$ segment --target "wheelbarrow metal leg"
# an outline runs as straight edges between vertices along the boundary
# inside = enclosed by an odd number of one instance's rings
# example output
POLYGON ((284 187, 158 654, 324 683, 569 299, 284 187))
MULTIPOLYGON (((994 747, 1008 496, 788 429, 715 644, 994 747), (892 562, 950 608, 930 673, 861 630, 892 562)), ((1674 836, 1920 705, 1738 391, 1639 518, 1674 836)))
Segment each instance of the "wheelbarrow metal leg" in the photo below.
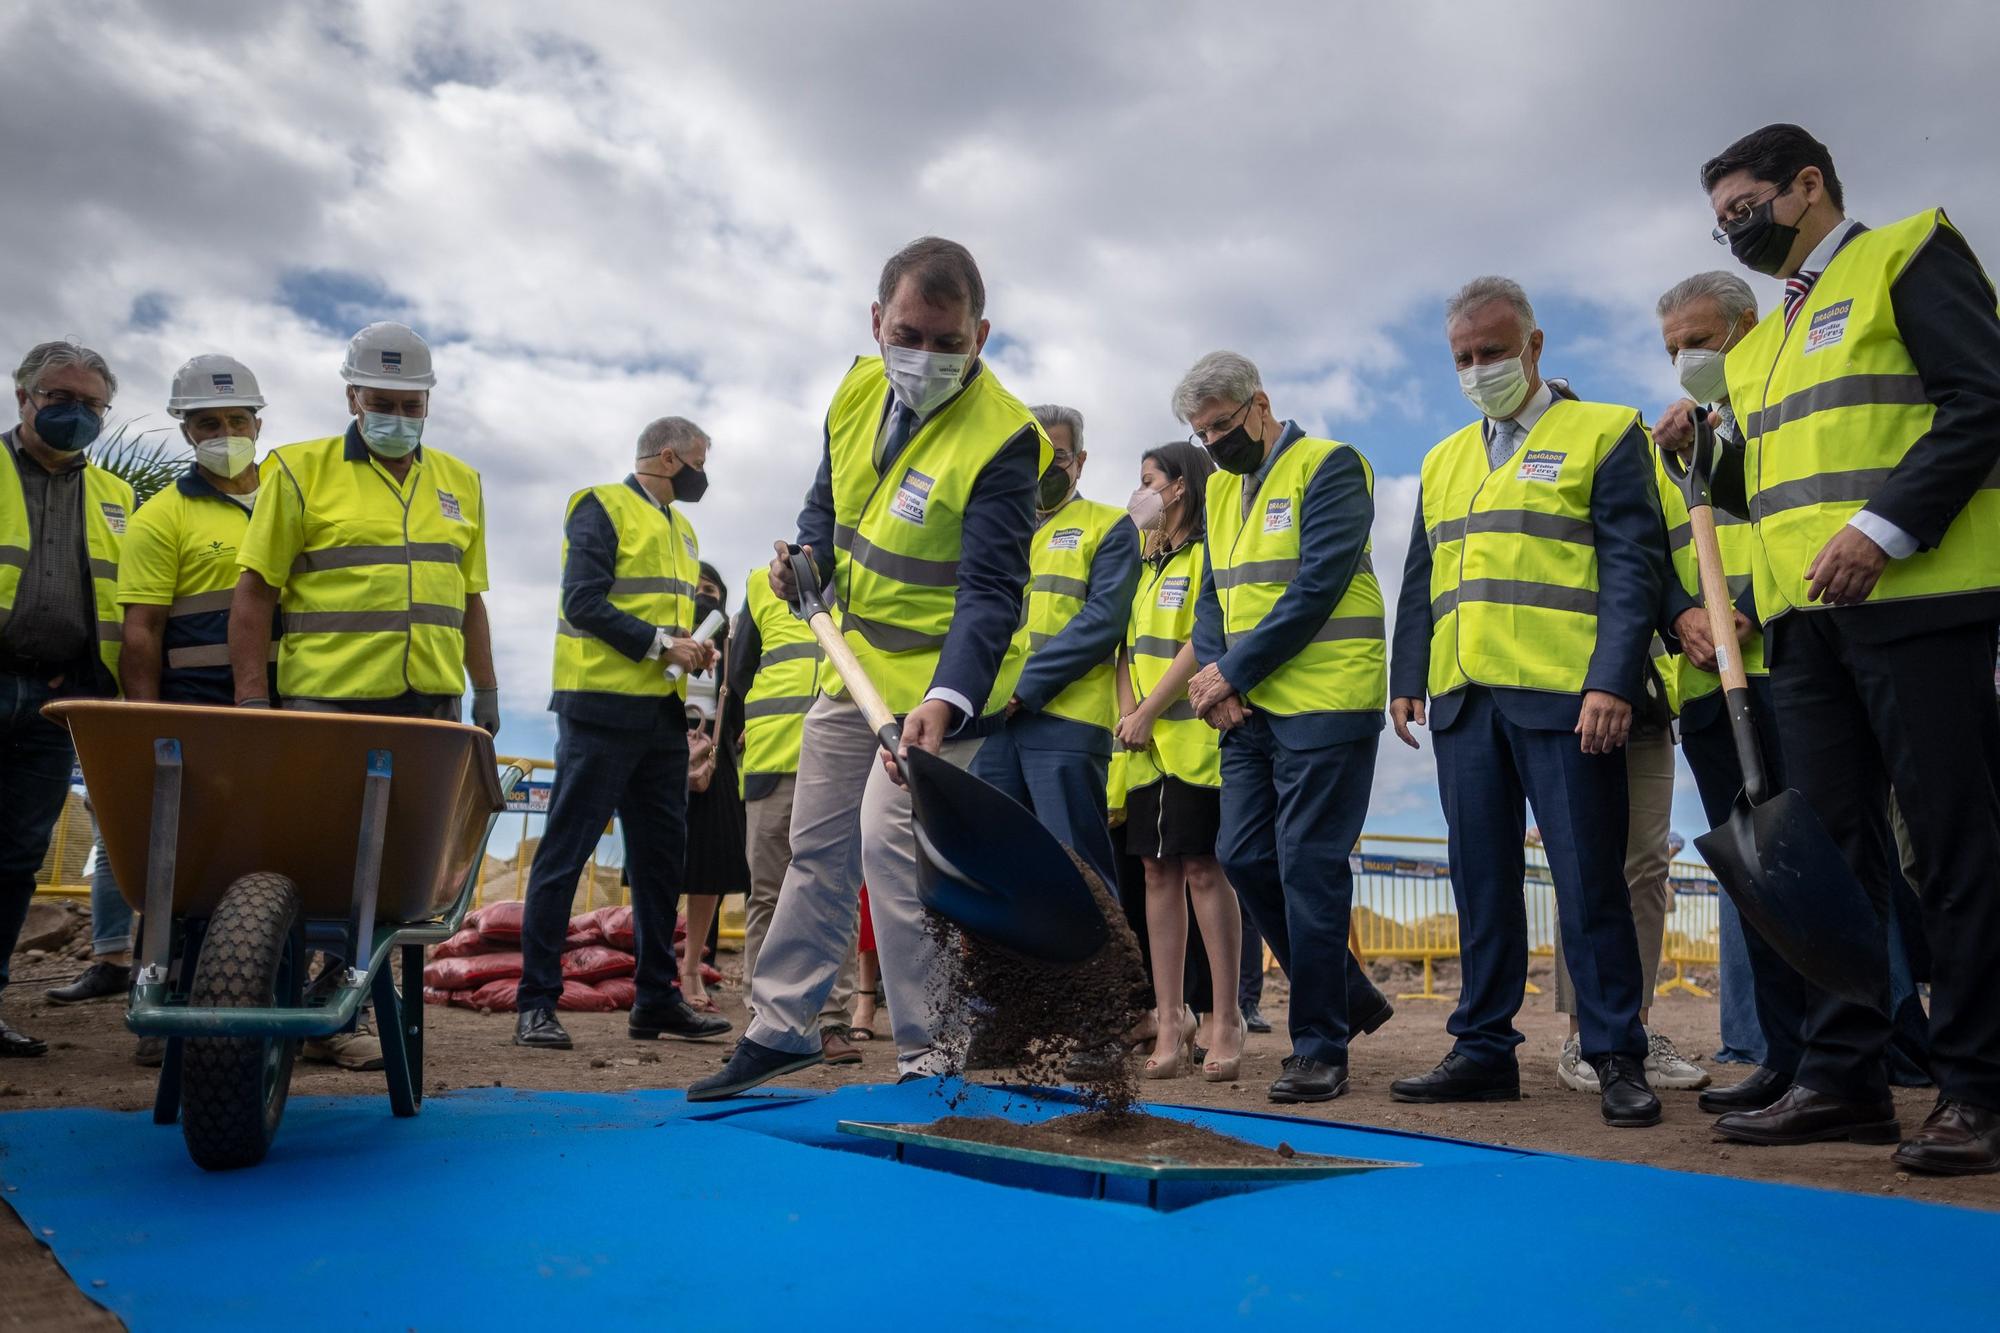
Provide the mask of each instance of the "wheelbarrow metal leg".
POLYGON ((366 969, 371 957, 387 819, 392 767, 391 751, 380 749, 368 752, 356 862, 350 929, 349 973, 345 984, 358 987, 367 983, 366 969))
POLYGON ((176 739, 155 740, 155 771, 136 996, 140 1002, 158 1003, 165 996, 171 952, 173 916, 172 908, 183 775, 181 745, 176 739))
POLYGON ((412 1053, 408 1042, 409 976, 407 972, 403 992, 400 996, 394 983, 393 970, 385 962, 371 980, 379 1037, 384 1056, 384 1068, 393 1115, 407 1117, 417 1114, 421 1100, 420 1065, 413 1066, 412 1053))
POLYGON ((422 945, 405 945, 402 965, 404 1010, 402 1027, 405 1047, 408 1054, 407 1064, 417 1100, 421 1102, 424 1071, 424 1040, 425 1006, 423 997, 422 978, 425 951, 422 945))
MULTIPOLYGON (((181 1110, 184 1061, 184 1038, 176 1036, 164 1039, 161 1070, 157 1084, 153 1115, 154 1124, 170 1125, 178 1122, 181 1110)), ((177 986, 167 981, 161 984, 175 1002, 185 999, 187 980, 192 976, 204 933, 202 922, 192 920, 183 929, 181 981, 177 986)))

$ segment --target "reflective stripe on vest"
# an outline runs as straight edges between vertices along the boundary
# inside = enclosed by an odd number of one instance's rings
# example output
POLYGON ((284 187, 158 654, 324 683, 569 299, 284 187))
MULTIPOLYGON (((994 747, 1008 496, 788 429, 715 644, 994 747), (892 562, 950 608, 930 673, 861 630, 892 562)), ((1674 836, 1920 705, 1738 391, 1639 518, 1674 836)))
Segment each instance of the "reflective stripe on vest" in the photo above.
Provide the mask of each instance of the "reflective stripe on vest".
MULTIPOLYGON (((1195 539, 1163 561, 1143 562, 1125 638, 1129 681, 1135 701, 1144 701, 1152 693, 1192 634, 1205 557, 1205 542, 1195 539)), ((1133 791, 1158 781, 1163 773, 1197 786, 1220 787, 1218 732, 1197 718, 1184 692, 1163 713, 1154 726, 1152 744, 1146 751, 1128 752, 1126 782, 1133 791)))
MULTIPOLYGON (((695 589, 700 577, 697 537, 686 516, 669 504, 664 510, 625 482, 602 484, 573 494, 566 505, 566 519, 585 498, 594 498, 609 516, 618 540, 608 601, 612 607, 680 637, 692 633, 695 589)), ((686 698, 686 677, 666 679, 664 662, 650 658, 635 660, 603 640, 563 619, 558 613, 553 682, 556 693, 599 693, 639 697, 686 698)), ((562 558, 566 567, 570 547, 565 536, 562 558)))
POLYGON ((771 591, 766 567, 758 567, 747 575, 746 607, 756 626, 762 646, 755 677, 744 699, 744 756, 740 770, 745 776, 796 774, 801 754, 804 717, 818 693, 819 666, 823 656, 811 628, 771 591))
MULTIPOLYGON (((85 556, 92 584, 92 619, 99 658, 117 684, 123 618, 117 600, 119 557, 128 521, 135 508, 132 488, 116 475, 86 460, 83 466, 85 556)), ((0 466, 7 476, 0 483, 0 627, 11 617, 23 572, 28 562, 31 533, 24 492, 13 450, 19 447, 9 432, 6 443, 7 456, 0 466)))
MULTIPOLYGON (((1942 212, 1934 209, 1878 229, 1855 234, 1840 246, 1805 299, 1789 329, 1781 317, 1766 317, 1725 359, 1730 396, 1745 433, 1745 481, 1757 538, 1766 556, 1755 569, 1757 607, 1767 622, 1793 609, 1814 609, 1805 572, 1824 545, 1874 496, 1913 445, 1928 432, 1935 412, 1898 328, 1892 297, 1894 283, 1922 248, 1957 233, 1942 212)), ((1872 602, 1955 595, 2000 589, 2000 470, 1986 478, 1934 548, 1889 561, 1868 600, 1872 602)), ((1995 299, 1989 282, 1981 299, 1995 299)))
POLYGON ((450 455, 426 446, 400 486, 377 459, 347 460, 344 436, 279 447, 258 507, 284 500, 270 491, 289 487, 303 515, 304 541, 282 590, 279 689, 291 698, 372 699, 393 697, 409 692, 459 696, 465 688, 463 624, 467 593, 460 561, 478 538, 483 509, 479 474, 450 455))
MULTIPOLYGON (((1348 450, 1361 466, 1371 496, 1374 475, 1366 459, 1348 445, 1301 436, 1276 457, 1245 508, 1242 494, 1250 478, 1219 471, 1207 483, 1210 563, 1223 615, 1225 641, 1231 644, 1265 620, 1300 571, 1300 528, 1306 492, 1318 472, 1342 450, 1348 450)), ((1306 646, 1249 691, 1251 705, 1281 715, 1327 712, 1381 712, 1386 705, 1387 673, 1384 604, 1367 545, 1351 581, 1306 646)))
POLYGON ((1477 420, 1431 449, 1422 467, 1423 522, 1433 556, 1430 588, 1433 626, 1428 688, 1434 698, 1470 683, 1568 693, 1580 692, 1596 642, 1598 573, 1590 504, 1597 469, 1639 420, 1632 409, 1557 397, 1511 456, 1495 469, 1487 459, 1482 422, 1477 420))
MULTIPOLYGON (((1089 595, 1089 573, 1104 538, 1126 517, 1125 510, 1075 497, 1039 524, 1031 548, 1031 573, 1017 645, 1024 658, 1046 646, 1083 609, 1089 595)), ((1115 654, 1064 688, 1041 709, 1045 714, 1112 731, 1116 724, 1115 654)))
MULTIPOLYGON (((1672 567, 1683 589, 1699 603, 1701 598, 1698 562, 1684 492, 1666 469, 1662 455, 1654 450, 1655 484, 1660 497, 1672 567)), ((1718 508, 1712 510, 1732 604, 1751 586, 1757 548, 1753 531, 1747 522, 1718 508)), ((1720 677, 1695 667, 1684 654, 1666 654, 1662 643, 1653 655, 1673 711, 1678 715, 1687 704, 1720 690, 1720 677)), ((1762 633, 1752 635, 1742 647, 1743 666, 1747 674, 1768 675, 1762 633)))
MULTIPOLYGON (((907 714, 929 690, 955 609, 964 507, 979 476, 1008 443, 1030 430, 1037 440, 1037 475, 1049 465, 1050 444, 1029 410, 1001 386, 989 365, 925 421, 883 473, 876 465, 875 451, 887 418, 891 392, 879 357, 859 358, 833 396, 826 423, 835 516, 835 575, 840 625, 857 658, 893 712, 907 714)), ((1012 695, 1027 645, 1011 640, 987 698, 971 702, 984 713, 998 712, 1012 695)), ((842 693, 837 681, 829 680, 828 692, 842 693)))

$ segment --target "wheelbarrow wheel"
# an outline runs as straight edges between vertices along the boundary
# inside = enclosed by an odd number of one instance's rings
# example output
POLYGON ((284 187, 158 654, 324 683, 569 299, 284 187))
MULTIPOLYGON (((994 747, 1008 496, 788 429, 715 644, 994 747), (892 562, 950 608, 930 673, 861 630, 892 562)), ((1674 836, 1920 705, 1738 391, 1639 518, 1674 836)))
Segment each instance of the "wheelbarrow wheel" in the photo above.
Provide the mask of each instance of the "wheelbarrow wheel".
MULTIPOLYGON (((284 1111, 299 1040, 243 1036, 189 1038, 184 1045, 182 1122, 186 1144, 195 1163, 211 1171, 254 1166, 266 1156, 284 1111)), ((240 877, 225 892, 209 922, 190 986, 189 1003, 198 1007, 264 1009, 301 1004, 305 955, 300 892, 292 881, 278 874, 256 873, 240 877)))

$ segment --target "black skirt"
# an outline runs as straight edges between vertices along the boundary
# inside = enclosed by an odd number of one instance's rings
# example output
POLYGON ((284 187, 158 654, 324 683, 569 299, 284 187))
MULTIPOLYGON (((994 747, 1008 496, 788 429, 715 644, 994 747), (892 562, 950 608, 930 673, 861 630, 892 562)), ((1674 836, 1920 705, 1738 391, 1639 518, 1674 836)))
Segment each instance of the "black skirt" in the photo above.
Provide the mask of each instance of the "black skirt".
POLYGON ((707 791, 689 794, 687 813, 687 852, 683 891, 688 894, 713 895, 747 894, 751 885, 746 856, 746 818, 744 802, 738 793, 738 760, 733 746, 725 743, 719 749, 715 771, 707 791))
POLYGON ((1219 833, 1220 813, 1220 790, 1193 785, 1169 775, 1158 781, 1127 793, 1126 848, 1131 855, 1159 858, 1196 855, 1214 856, 1219 833))

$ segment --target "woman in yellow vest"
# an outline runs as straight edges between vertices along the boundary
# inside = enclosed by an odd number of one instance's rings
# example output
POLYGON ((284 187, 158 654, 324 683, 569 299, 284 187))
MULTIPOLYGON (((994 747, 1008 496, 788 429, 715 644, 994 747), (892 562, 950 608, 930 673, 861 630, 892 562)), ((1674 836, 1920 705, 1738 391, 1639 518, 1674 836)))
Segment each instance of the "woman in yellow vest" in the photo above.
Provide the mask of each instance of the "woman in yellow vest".
POLYGON ((1146 536, 1142 566, 1116 676, 1120 716, 1116 739, 1126 751, 1126 846, 1145 866, 1147 935, 1156 1008, 1140 1031, 1152 1033, 1152 1049, 1142 1068, 1147 1079, 1176 1078, 1188 1072, 1198 1033, 1197 1019, 1185 999, 1184 972, 1190 899, 1209 961, 1214 999, 1208 1022, 1204 1078, 1228 1082, 1239 1072, 1244 1033, 1236 986, 1242 924, 1236 896, 1214 855, 1220 820, 1220 766, 1216 732, 1196 717, 1186 697, 1186 685, 1197 669, 1191 640, 1205 554, 1206 482, 1214 467, 1204 452, 1181 440, 1147 451, 1128 510, 1146 536))

